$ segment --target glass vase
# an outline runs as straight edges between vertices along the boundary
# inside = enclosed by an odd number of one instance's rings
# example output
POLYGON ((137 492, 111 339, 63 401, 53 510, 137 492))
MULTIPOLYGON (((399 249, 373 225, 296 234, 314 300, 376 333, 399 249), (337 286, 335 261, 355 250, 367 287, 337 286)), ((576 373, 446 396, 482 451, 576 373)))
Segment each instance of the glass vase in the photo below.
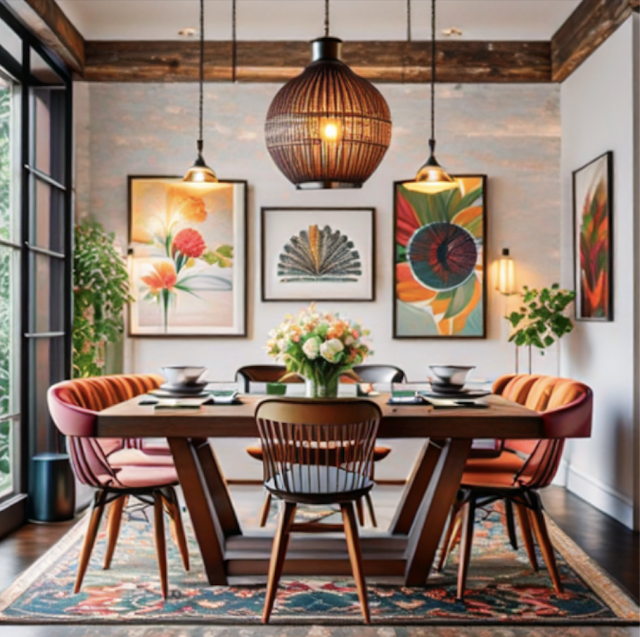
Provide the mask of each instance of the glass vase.
POLYGON ((338 396, 338 391, 339 377, 336 376, 331 379, 319 378, 305 378, 306 392, 306 398, 334 398, 338 396))

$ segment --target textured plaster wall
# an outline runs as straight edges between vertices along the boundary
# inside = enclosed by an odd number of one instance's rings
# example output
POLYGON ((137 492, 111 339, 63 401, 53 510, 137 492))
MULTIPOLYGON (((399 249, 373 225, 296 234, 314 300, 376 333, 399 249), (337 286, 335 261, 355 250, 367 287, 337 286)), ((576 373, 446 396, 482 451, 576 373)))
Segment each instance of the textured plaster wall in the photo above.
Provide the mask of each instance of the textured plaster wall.
MULTIPOLYGON (((554 85, 442 85, 437 88, 437 123, 438 157, 451 173, 488 175, 487 209, 488 213, 488 320, 486 340, 392 340, 392 182, 411 178, 427 155, 429 91, 427 86, 379 85, 390 106, 394 125, 392 144, 381 166, 361 190, 298 192, 274 166, 264 145, 263 126, 268 105, 279 87, 273 84, 208 84, 205 93, 205 156, 221 178, 249 180, 249 335, 247 339, 129 339, 126 344, 125 364, 127 371, 157 370, 162 364, 207 364, 210 379, 229 380, 237 366, 269 361, 263 349, 267 334, 286 312, 295 311, 300 303, 260 303, 259 218, 260 206, 374 206, 377 214, 377 275, 375 303, 340 303, 342 312, 361 318, 371 328, 376 354, 372 362, 395 363, 406 370, 410 379, 424 379, 429 363, 452 363, 477 365, 476 376, 489 379, 514 369, 514 349, 506 342, 505 299, 495 292, 494 262, 503 247, 509 247, 517 265, 518 283, 539 286, 559 281, 561 197, 560 180, 560 88, 554 85)), ((123 247, 127 242, 127 175, 179 175, 193 161, 197 128, 197 86, 193 84, 81 84, 76 84, 77 142, 76 202, 78 215, 91 214, 116 233, 123 247)), ((534 371, 557 373, 557 354, 553 349, 544 357, 535 357, 534 371)))

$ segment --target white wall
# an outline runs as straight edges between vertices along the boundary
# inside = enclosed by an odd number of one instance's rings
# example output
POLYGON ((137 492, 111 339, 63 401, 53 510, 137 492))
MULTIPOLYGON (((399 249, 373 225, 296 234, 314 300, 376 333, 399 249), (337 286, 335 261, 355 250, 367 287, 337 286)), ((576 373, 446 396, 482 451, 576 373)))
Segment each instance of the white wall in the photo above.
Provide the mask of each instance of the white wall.
POLYGON ((613 218, 614 272, 613 292, 614 318, 612 322, 578 322, 574 331, 563 342, 561 365, 563 375, 585 381, 594 391, 594 417, 592 438, 570 442, 565 453, 568 488, 628 526, 633 528, 633 516, 637 461, 637 399, 639 378, 637 369, 638 279, 637 267, 638 239, 635 200, 638 177, 634 134, 637 100, 634 47, 637 40, 638 16, 634 15, 561 85, 562 137, 562 282, 565 287, 573 287, 573 243, 572 172, 606 151, 614 152, 613 218))
MULTIPOLYGON (((487 340, 428 340, 396 341, 392 339, 392 181, 412 178, 427 154, 429 90, 426 86, 379 85, 389 104, 394 124, 392 144, 382 164, 360 191, 296 191, 276 168, 265 149, 263 129, 265 114, 278 84, 207 84, 205 94, 205 157, 221 178, 249 180, 249 337, 245 339, 128 339, 126 346, 126 371, 154 371, 164 364, 206 364, 211 379, 230 380, 237 366, 269 361, 263 349, 268 332, 287 312, 298 309, 301 303, 261 303, 259 284, 259 215, 261 206, 375 206, 377 213, 377 272, 375 303, 340 303, 342 312, 362 319, 371 330, 376 354, 372 362, 394 363, 404 368, 412 380, 425 379, 428 364, 441 362, 477 365, 477 377, 492 378, 514 369, 514 350, 506 341, 508 330, 503 316, 504 298, 494 292, 493 270, 489 268, 487 340)), ((560 129, 559 86, 552 85, 444 85, 437 88, 438 157, 451 173, 487 173, 488 246, 487 261, 489 267, 504 247, 509 247, 517 265, 519 284, 548 285, 560 278, 560 129)), ((127 244, 127 174, 175 175, 183 173, 193 160, 197 118, 197 87, 193 84, 76 84, 76 89, 76 113, 89 113, 77 125, 77 202, 79 215, 91 213, 118 236, 123 246, 127 244)), ((555 350, 535 359, 535 371, 556 373, 555 350)), ((412 455, 394 454, 401 472, 406 472, 412 455)))

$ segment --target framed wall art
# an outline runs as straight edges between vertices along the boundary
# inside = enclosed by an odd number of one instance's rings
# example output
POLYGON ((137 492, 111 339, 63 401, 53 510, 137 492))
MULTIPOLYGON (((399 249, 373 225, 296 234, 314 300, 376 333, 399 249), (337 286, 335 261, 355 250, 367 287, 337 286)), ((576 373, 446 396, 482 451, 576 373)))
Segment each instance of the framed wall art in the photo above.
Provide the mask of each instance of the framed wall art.
POLYGON ((275 208, 262 208, 261 244, 262 250, 262 301, 373 301, 375 280, 375 212, 373 208, 275 208))
POLYGON ((426 194, 410 191, 399 182, 394 183, 394 224, 393 229, 394 285, 393 312, 394 338, 486 338, 486 279, 485 275, 486 233, 486 175, 465 175, 456 177, 460 184, 460 188, 436 194, 426 194))
POLYGON ((609 321, 613 320, 612 282, 613 270, 612 217, 613 191, 613 152, 607 152, 573 173, 574 253, 574 264, 576 295, 576 320, 609 321))
POLYGON ((227 181, 216 184, 186 184, 179 177, 129 176, 130 290, 134 300, 130 305, 129 336, 246 336, 247 219, 246 214, 247 181, 227 181))

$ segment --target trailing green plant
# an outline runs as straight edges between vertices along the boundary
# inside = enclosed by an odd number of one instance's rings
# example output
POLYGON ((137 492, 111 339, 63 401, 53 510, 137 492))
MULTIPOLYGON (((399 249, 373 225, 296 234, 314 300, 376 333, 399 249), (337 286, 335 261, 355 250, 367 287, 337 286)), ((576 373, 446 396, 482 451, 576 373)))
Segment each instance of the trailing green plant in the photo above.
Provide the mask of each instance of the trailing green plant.
POLYGON ((523 303, 519 311, 514 311, 507 317, 514 330, 509 338, 509 342, 514 342, 518 346, 532 346, 541 350, 541 354, 558 339, 571 332, 574 326, 570 318, 564 313, 575 298, 575 292, 559 288, 559 284, 555 283, 550 288, 534 289, 524 286, 521 294, 523 303))
POLYGON ((106 232, 102 224, 90 219, 83 219, 75 228, 73 364, 75 377, 102 376, 105 364, 105 345, 109 342, 116 342, 121 336, 124 330, 124 309, 126 304, 133 300, 129 293, 129 278, 125 262, 114 246, 115 234, 106 232))

